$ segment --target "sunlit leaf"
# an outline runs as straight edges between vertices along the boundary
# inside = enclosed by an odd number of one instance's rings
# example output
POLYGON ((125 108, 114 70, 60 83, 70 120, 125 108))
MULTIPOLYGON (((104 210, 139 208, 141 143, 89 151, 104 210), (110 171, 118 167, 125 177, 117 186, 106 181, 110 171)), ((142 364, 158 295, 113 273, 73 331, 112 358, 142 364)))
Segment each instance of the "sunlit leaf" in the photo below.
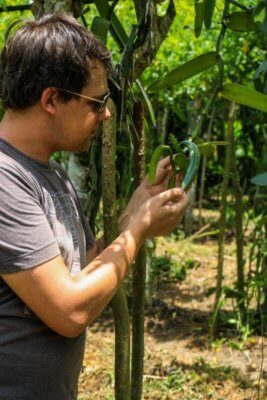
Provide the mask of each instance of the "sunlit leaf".
POLYGON ((261 111, 267 112, 267 96, 261 93, 249 88, 242 85, 236 84, 230 83, 232 84, 224 84, 220 92, 221 95, 231 101, 257 109, 261 111))
POLYGON ((198 74, 211 67, 217 64, 217 57, 216 52, 208 52, 191 60, 183 65, 178 67, 164 76, 153 83, 149 86, 149 90, 157 90, 172 86, 178 84, 191 77, 198 74))

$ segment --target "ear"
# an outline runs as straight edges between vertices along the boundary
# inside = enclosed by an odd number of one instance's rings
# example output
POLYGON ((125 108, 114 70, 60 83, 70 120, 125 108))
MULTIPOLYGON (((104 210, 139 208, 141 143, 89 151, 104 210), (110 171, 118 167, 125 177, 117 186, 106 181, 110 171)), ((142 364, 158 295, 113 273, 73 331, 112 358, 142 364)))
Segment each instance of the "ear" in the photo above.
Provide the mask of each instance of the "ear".
POLYGON ((42 93, 40 100, 40 104, 44 111, 45 111, 51 115, 55 115, 57 110, 57 107, 59 103, 59 98, 58 91, 56 88, 52 87, 47 87, 42 93))

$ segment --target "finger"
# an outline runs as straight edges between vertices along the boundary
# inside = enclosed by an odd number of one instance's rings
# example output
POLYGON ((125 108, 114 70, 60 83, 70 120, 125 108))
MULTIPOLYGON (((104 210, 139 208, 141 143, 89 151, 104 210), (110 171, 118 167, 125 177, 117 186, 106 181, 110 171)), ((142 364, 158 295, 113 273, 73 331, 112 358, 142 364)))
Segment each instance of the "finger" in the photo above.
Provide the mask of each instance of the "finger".
POLYGON ((179 172, 180 173, 176 174, 175 178, 175 182, 177 187, 180 187, 184 176, 183 173, 179 172))
POLYGON ((164 205, 169 202, 175 202, 179 200, 184 194, 184 191, 180 188, 172 188, 174 189, 170 189, 163 192, 158 195, 160 202, 161 205, 164 205))
POLYGON ((179 197, 178 201, 174 202, 170 202, 166 204, 165 205, 164 207, 175 214, 177 213, 181 213, 182 211, 186 209, 189 204, 189 201, 187 196, 185 195, 187 194, 183 194, 183 195, 179 197))
POLYGON ((166 168, 171 165, 170 156, 168 156, 162 159, 158 162, 158 167, 165 169, 166 168))
POLYGON ((163 184, 165 180, 169 175, 171 172, 172 168, 171 167, 170 158, 169 156, 165 158, 161 160, 160 160, 157 166, 154 185, 158 185, 163 184))

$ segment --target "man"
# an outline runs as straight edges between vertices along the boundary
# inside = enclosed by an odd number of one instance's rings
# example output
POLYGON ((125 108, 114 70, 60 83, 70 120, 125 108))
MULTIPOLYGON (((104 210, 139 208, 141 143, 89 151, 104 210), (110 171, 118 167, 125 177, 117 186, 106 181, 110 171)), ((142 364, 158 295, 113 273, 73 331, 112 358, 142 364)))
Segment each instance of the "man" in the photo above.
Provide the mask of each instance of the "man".
POLYGON ((140 247, 148 237, 168 234, 175 228, 183 216, 188 202, 185 194, 179 189, 166 190, 170 167, 168 158, 162 161, 157 170, 156 185, 151 187, 146 178, 134 193, 121 219, 121 235, 109 246, 100 252, 85 218, 70 182, 62 168, 49 157, 58 150, 79 152, 88 150, 91 140, 97 133, 100 123, 111 116, 106 102, 109 95, 107 79, 111 68, 110 54, 102 44, 73 18, 64 14, 46 15, 40 20, 26 22, 7 42, 2 51, 0 63, 0 88, 5 114, 0 125, 0 355, 0 400, 72 400, 76 398, 77 384, 83 358, 86 326, 103 310, 119 287, 140 247))

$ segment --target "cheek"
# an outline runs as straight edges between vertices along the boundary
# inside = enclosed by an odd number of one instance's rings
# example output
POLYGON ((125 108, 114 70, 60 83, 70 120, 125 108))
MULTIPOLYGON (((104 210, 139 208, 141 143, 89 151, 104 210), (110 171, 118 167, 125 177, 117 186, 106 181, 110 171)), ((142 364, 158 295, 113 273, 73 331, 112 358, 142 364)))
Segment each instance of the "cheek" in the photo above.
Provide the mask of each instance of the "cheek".
POLYGON ((85 127, 92 126, 96 125, 98 122, 98 115, 96 113, 90 112, 85 116, 84 123, 85 127))

